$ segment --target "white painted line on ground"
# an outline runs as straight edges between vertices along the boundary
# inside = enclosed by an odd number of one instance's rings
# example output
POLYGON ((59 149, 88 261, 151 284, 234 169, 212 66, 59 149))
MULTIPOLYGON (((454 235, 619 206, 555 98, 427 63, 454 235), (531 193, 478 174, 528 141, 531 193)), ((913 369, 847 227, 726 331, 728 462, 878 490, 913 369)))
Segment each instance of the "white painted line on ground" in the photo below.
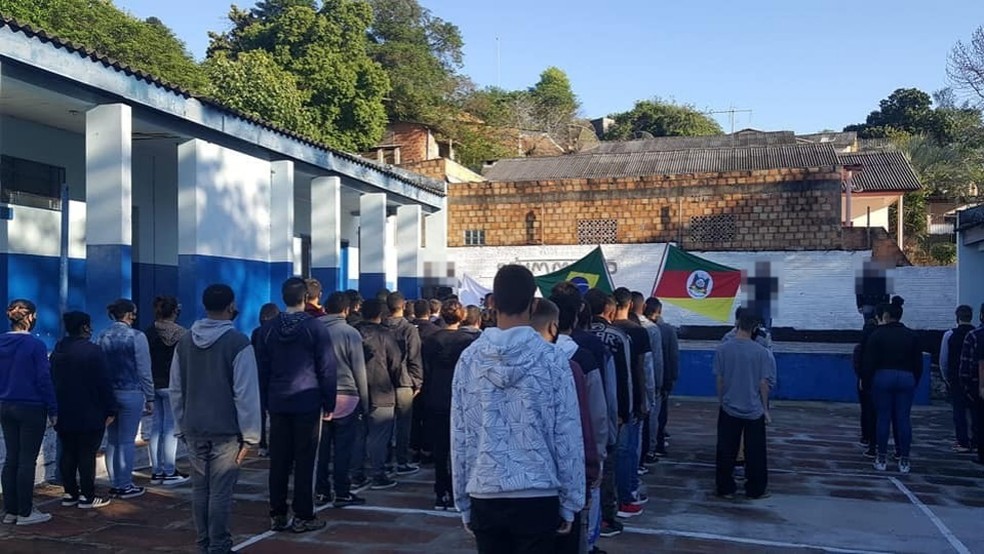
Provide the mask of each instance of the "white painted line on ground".
POLYGON ((352 506, 344 509, 352 510, 389 513, 427 515, 448 518, 461 518, 461 514, 455 511, 445 511, 429 510, 410 508, 399 508, 380 506, 370 506, 365 505, 361 506, 352 506))
POLYGON ((254 536, 239 544, 235 546, 231 549, 233 552, 237 552, 241 550, 259 542, 276 534, 276 532, 269 529, 268 531, 254 536))
POLYGON ((963 544, 931 509, 927 506, 910 490, 900 481, 894 477, 889 477, 890 481, 918 508, 927 516, 943 535, 958 554, 970 554, 970 550, 963 544))
POLYGON ((766 547, 819 550, 837 554, 891 554, 886 552, 851 549, 790 542, 755 539, 708 533, 668 530, 659 530, 625 526, 625 532, 652 536, 667 536, 743 544, 766 547))

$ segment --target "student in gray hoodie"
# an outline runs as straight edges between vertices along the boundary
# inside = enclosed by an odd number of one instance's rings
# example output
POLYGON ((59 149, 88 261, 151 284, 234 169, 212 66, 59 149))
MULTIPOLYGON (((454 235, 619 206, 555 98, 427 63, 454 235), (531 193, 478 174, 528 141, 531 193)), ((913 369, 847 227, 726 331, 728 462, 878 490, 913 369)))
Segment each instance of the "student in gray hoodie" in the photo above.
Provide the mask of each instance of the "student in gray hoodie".
POLYGON ((193 516, 197 532, 197 544, 201 552, 230 552, 233 543, 229 525, 234 487, 238 477, 238 469, 248 450, 259 443, 261 415, 256 360, 249 338, 234 328, 233 321, 238 314, 233 290, 225 284, 215 284, 205 289, 202 297, 206 318, 195 322, 190 331, 178 343, 172 363, 169 389, 177 434, 186 443, 192 468, 193 516))
POLYGON ((316 474, 316 505, 324 505, 332 500, 332 485, 334 485, 334 507, 340 507, 365 503, 362 499, 350 493, 350 466, 353 460, 365 460, 364 440, 358 440, 358 434, 365 434, 365 415, 369 405, 366 369, 362 337, 358 331, 347 323, 350 306, 350 299, 343 291, 330 294, 323 307, 328 314, 319 318, 326 328, 337 364, 337 383, 335 409, 329 420, 323 421, 322 425, 316 474), (357 447, 362 446, 361 458, 357 447))

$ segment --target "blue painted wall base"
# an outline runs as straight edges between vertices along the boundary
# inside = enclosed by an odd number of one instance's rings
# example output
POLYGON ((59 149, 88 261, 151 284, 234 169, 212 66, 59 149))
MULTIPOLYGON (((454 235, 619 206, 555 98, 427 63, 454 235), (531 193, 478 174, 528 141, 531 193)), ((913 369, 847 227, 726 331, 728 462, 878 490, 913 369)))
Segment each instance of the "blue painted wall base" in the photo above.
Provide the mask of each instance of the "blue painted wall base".
POLYGON ((343 283, 341 268, 311 268, 312 277, 321 283, 325 298, 330 294, 337 291, 344 291, 347 287, 347 281, 343 283))
MULTIPOLYGON (((145 329, 152 324, 155 318, 153 304, 154 299, 158 296, 179 296, 178 283, 178 266, 137 263, 134 267, 135 278, 132 285, 134 300, 138 307, 138 315, 137 328, 145 329)), ((186 309, 186 305, 182 305, 182 309, 186 309)))
POLYGON ((421 299, 421 289, 422 279, 417 277, 398 277, 397 288, 407 299, 421 299))
POLYGON ((183 307, 179 323, 187 327, 204 316, 201 298, 204 289, 211 284, 220 283, 228 284, 233 289, 240 314, 235 324, 238 329, 248 335, 258 324, 259 311, 262 305, 270 301, 271 281, 271 270, 269 262, 263 262, 202 255, 179 255, 178 271, 179 297, 183 307))
POLYGON ((282 294, 282 286, 285 281, 294 275, 293 264, 288 262, 276 262, 270 264, 270 286, 269 297, 266 302, 271 302, 275 303, 283 309, 282 294))
MULTIPOLYGON (((34 302, 38 307, 38 323, 34 333, 51 348, 60 336, 61 323, 59 309, 59 281, 60 261, 59 257, 53 257, 18 254, 0 254, 0 300, 6 308, 8 301, 18 298, 25 298, 34 302)), ((69 283, 68 310, 86 310, 86 261, 81 259, 69 259, 69 283)), ((98 314, 105 318, 105 310, 101 309, 98 314)))
MULTIPOLYGON (((852 355, 848 353, 798 353, 780 352, 775 354, 777 365, 777 384, 772 394, 772 398, 779 400, 857 402, 856 379, 853 369, 852 355)), ((715 378, 712 372, 714 352, 709 350, 680 350, 680 377, 674 389, 674 395, 705 397, 717 396, 715 378)), ((928 405, 930 401, 930 357, 924 353, 924 372, 916 391, 915 405, 928 405)))
POLYGON ((86 304, 92 319, 94 335, 109 326, 111 322, 105 310, 108 305, 120 298, 133 298, 132 274, 133 270, 131 245, 86 245, 86 304))
POLYGON ((374 298, 379 291, 387 287, 386 277, 384 273, 360 273, 358 285, 358 290, 364 298, 374 298))

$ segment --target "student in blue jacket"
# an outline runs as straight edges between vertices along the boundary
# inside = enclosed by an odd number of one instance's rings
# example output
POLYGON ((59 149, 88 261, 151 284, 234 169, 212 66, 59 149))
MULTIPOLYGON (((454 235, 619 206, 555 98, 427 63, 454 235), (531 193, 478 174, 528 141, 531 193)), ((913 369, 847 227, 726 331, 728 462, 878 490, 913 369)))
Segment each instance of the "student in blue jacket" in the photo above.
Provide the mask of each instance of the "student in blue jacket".
POLYGON ((6 455, 1 478, 4 503, 3 524, 27 525, 46 522, 51 519, 51 515, 37 510, 32 503, 36 463, 46 428, 46 421, 53 425, 57 424, 57 406, 45 344, 31 334, 37 322, 37 307, 29 300, 19 299, 11 302, 6 311, 11 331, 0 335, 0 425, 3 431, 6 455))

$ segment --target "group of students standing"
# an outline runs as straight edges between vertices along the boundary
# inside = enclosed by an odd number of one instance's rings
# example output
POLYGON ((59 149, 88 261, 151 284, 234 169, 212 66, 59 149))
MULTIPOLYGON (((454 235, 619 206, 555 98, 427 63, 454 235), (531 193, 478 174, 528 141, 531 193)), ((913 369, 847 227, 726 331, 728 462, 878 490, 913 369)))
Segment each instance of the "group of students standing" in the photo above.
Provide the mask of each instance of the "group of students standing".
POLYGON ((94 339, 90 314, 73 310, 61 316, 66 333, 49 355, 43 342, 30 334, 37 322, 37 306, 25 298, 12 301, 6 311, 12 332, 0 335, 0 420, 4 433, 6 459, 3 470, 4 524, 28 525, 48 521, 52 516, 33 507, 32 498, 36 460, 48 425, 57 431, 57 473, 66 490, 61 505, 86 509, 101 508, 112 501, 95 493, 96 456, 105 443, 105 462, 111 485, 109 496, 128 500, 142 495, 146 490, 133 484, 135 441, 142 417, 153 414, 154 422, 150 437, 153 485, 174 486, 187 482, 189 477, 178 472, 175 466, 177 446, 167 388, 174 346, 186 332, 174 323, 178 313, 177 300, 165 296, 155 300, 156 322, 144 333, 133 328, 138 308, 130 301, 123 298, 106 307, 112 324, 94 339))
POLYGON ((984 356, 984 303, 979 312, 979 325, 975 327, 973 323, 973 308, 968 305, 958 306, 955 311, 957 326, 945 333, 941 342, 939 360, 939 366, 947 386, 952 409, 955 438, 952 450, 961 454, 972 453, 976 454, 974 461, 984 466, 984 451, 981 447, 981 437, 984 432, 984 356))

